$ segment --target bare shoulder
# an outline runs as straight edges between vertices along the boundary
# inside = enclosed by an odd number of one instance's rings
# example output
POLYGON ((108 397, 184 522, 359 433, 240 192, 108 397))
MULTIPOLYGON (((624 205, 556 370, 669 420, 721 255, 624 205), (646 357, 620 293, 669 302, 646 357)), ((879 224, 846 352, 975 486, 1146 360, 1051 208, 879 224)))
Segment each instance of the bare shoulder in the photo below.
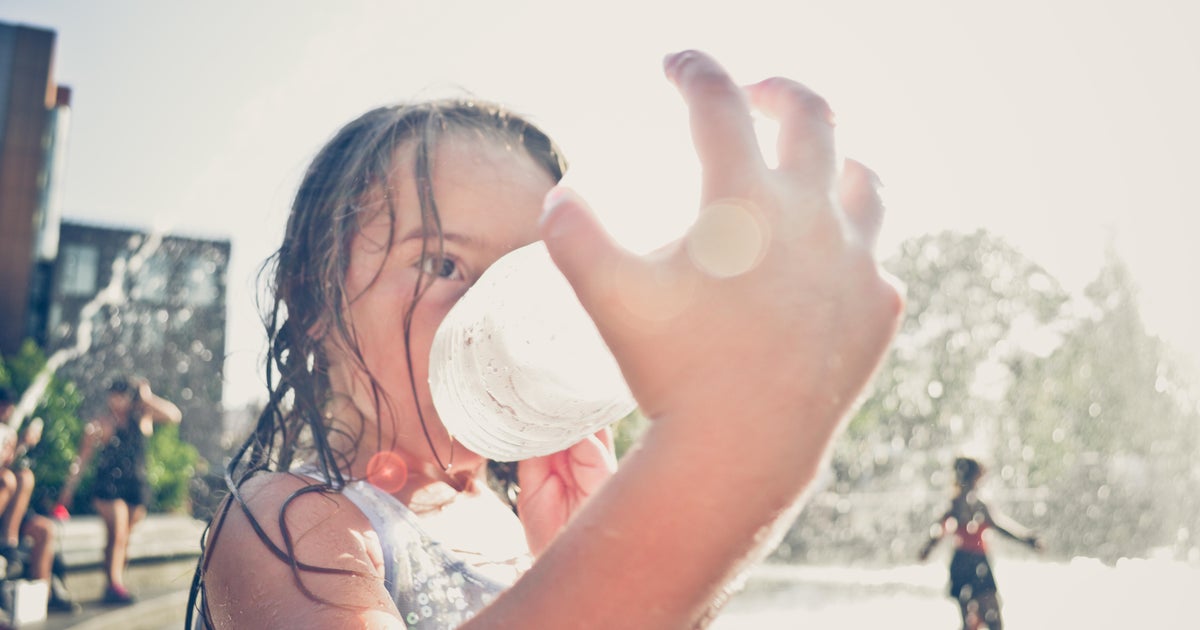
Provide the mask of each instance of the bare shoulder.
POLYGON ((288 473, 263 473, 244 483, 240 490, 241 502, 230 497, 223 509, 224 518, 216 517, 206 542, 204 583, 207 601, 216 627, 301 627, 319 620, 326 627, 340 627, 350 622, 378 618, 389 619, 397 615, 383 582, 382 554, 379 542, 366 517, 340 492, 313 492, 317 485, 312 479, 288 473), (275 605, 262 606, 267 600, 275 605), (294 569, 289 558, 297 563, 294 569))

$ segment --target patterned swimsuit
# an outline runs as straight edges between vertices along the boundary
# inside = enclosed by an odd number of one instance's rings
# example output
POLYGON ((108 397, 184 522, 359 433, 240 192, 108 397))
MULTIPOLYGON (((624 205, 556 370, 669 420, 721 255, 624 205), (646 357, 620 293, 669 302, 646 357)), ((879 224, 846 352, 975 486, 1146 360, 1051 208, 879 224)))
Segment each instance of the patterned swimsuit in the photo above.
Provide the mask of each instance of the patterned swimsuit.
MULTIPOLYGON (((455 628, 469 619, 506 589, 506 585, 484 576, 456 556, 424 531, 417 516, 407 507, 390 495, 364 481, 349 482, 342 491, 368 519, 379 538, 383 553, 385 573, 385 585, 409 629, 438 630, 455 628)), ((293 471, 320 480, 322 476, 314 469, 303 467, 293 471)))

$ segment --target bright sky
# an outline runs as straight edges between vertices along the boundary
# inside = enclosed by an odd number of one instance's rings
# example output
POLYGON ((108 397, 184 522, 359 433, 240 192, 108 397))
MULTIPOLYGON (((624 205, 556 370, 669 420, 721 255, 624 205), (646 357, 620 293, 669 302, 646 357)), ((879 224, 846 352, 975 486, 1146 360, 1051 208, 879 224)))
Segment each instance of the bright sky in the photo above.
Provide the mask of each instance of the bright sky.
POLYGON ((278 245, 291 195, 309 158, 339 126, 372 106, 420 96, 469 92, 528 113, 558 139, 573 164, 575 181, 622 240, 642 250, 680 233, 695 205, 697 178, 681 102, 660 73, 660 57, 683 47, 713 52, 742 83, 780 74, 804 81, 829 98, 837 112, 843 150, 880 172, 889 208, 882 255, 904 238, 942 229, 986 229, 1001 235, 1075 289, 1095 275, 1108 242, 1127 260, 1143 289, 1144 313, 1152 329, 1195 358, 1200 356, 1200 299, 1194 274, 1200 266, 1194 175, 1200 171, 1200 4, 1186 0, 1012 0, 1003 3, 926 0, 659 2, 616 0, 575 8, 560 0, 491 2, 459 0, 207 2, 187 3, 0 0, 0 19, 57 30, 57 80, 75 91, 63 208, 65 216, 233 239, 225 403, 234 406, 261 397, 262 337, 253 301, 256 267, 278 245))

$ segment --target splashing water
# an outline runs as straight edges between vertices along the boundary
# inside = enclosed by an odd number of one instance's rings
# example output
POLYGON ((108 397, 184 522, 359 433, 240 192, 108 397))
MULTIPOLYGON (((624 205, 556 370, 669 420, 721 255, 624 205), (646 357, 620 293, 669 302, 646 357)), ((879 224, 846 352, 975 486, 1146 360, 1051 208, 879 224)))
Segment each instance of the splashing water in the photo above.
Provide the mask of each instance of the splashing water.
MULTIPOLYGON (((960 627, 957 604, 947 596, 947 569, 943 559, 922 565, 868 566, 802 566, 762 565, 756 568, 747 589, 737 594, 711 627, 715 630, 779 630, 803 627, 822 628, 893 628, 917 630, 960 627)), ((1096 560, 1081 557, 1062 562, 998 557, 993 558, 1002 600, 1005 626, 1035 630, 1084 627, 1090 630, 1122 630, 1140 627, 1194 627, 1187 604, 1200 585, 1200 568, 1191 563, 1161 558, 1126 559, 1108 567, 1096 560)))
POLYGON ((163 230, 155 230, 146 235, 135 251, 127 259, 119 255, 113 259, 110 281, 80 311, 74 344, 54 352, 24 392, 7 424, 15 429, 19 428, 24 420, 36 407, 41 400, 54 374, 66 363, 81 356, 92 347, 94 328, 93 317, 105 306, 119 304, 125 300, 125 282, 131 273, 136 273, 161 244, 163 236, 163 230))

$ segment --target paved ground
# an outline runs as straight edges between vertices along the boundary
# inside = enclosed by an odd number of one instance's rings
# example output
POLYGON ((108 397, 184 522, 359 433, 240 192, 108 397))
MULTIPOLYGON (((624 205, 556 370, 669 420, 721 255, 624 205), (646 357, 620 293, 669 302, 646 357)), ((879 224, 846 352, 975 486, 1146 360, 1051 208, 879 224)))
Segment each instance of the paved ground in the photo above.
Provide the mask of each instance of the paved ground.
POLYGON ((65 582, 77 601, 83 605, 83 611, 76 615, 50 614, 45 622, 21 626, 31 630, 60 630, 70 628, 78 630, 158 630, 169 627, 179 630, 199 546, 203 524, 183 515, 152 515, 135 529, 131 542, 131 562, 126 574, 127 585, 140 599, 135 605, 123 607, 106 606, 99 602, 105 583, 100 567, 103 554, 104 532, 102 523, 95 517, 74 517, 61 525, 60 531, 61 551, 70 569, 65 582))
MULTIPOLYGON (((867 568, 851 567, 767 566, 758 570, 748 589, 736 598, 712 627, 716 630, 790 630, 796 628, 951 630, 961 627, 956 604, 945 595, 947 575, 946 558, 921 565, 867 568)), ((1114 567, 1093 559, 1077 558, 1064 562, 1013 559, 998 553, 993 562, 1003 602, 1005 626, 1028 630, 1061 630, 1065 628, 1086 628, 1090 630, 1128 630, 1136 628, 1197 628, 1190 606, 1200 589, 1200 564, 1165 559, 1132 559, 1118 561, 1114 567)))
POLYGON ((53 614, 43 623, 22 627, 31 630, 154 630, 169 628, 182 630, 183 612, 186 608, 187 590, 170 589, 157 592, 142 592, 138 602, 131 606, 117 607, 108 606, 95 602, 84 602, 84 610, 78 615, 53 614))
MULTIPOLYGON (((848 567, 768 566, 757 569, 745 590, 735 596, 713 625, 713 630, 791 630, 797 628, 952 630, 960 627, 955 605, 945 595, 946 566, 940 561, 922 565, 872 568, 848 567)), ((1060 630, 1064 628, 1087 628, 1091 630, 1123 630, 1142 627, 1169 628, 1195 627, 1188 607, 1200 590, 1200 566, 1168 560, 1131 560, 1109 566, 1084 558, 1067 562, 1009 561, 999 557, 995 565, 1005 607, 1006 625, 1027 630, 1060 630)), ((186 586, 157 592, 143 591, 143 600, 135 606, 115 609, 92 606, 75 618, 56 616, 32 630, 181 630, 187 595, 186 586)))

